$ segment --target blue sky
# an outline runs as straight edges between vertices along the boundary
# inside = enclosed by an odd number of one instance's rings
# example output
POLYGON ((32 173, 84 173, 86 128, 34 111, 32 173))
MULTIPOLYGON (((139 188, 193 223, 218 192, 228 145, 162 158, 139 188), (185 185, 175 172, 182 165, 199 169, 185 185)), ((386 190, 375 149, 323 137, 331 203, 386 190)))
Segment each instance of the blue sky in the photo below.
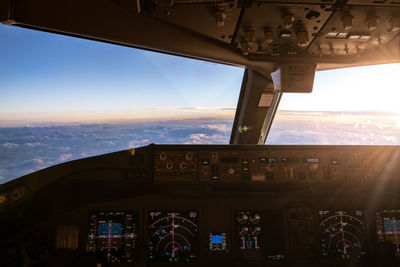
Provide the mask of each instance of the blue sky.
POLYGON ((170 110, 175 108, 186 109, 195 107, 204 109, 225 108, 236 108, 243 72, 241 68, 195 60, 75 38, 7 26, 0 25, 0 56, 1 60, 0 73, 0 119, 15 118, 49 118, 49 112, 63 117, 66 113, 74 112, 89 117, 96 113, 130 113, 132 108, 137 110, 135 115, 144 116, 148 113, 165 112, 169 110, 173 117, 177 114, 170 110))
MULTIPOLYGON (((179 57, 47 33, 8 26, 0 25, 0 124, 5 125, 21 121, 25 123, 31 121, 69 122, 126 119, 141 119, 220 116, 233 116, 237 101, 244 69, 235 67, 179 57)), ((318 72, 315 79, 314 92, 310 94, 285 94, 281 102, 280 109, 289 110, 324 110, 333 111, 364 110, 383 110, 400 112, 398 101, 400 86, 396 78, 400 70, 400 64, 385 65, 318 72)))

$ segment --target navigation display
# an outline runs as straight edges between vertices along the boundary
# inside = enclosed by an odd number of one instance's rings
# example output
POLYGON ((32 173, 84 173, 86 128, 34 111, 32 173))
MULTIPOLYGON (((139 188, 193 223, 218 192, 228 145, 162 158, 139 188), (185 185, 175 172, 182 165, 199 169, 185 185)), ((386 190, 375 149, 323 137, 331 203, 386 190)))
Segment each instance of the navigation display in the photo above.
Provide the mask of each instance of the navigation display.
POLYGON ((245 260, 263 261, 268 260, 283 260, 285 257, 285 244, 283 215, 280 210, 256 211, 245 210, 245 211, 236 211, 236 239, 238 255, 240 259, 245 260))
POLYGON ((148 246, 148 255, 150 261, 165 262, 186 262, 197 261, 199 253, 198 215, 199 215, 197 211, 183 210, 185 211, 152 211, 149 213, 148 246))
POLYGON ((320 233, 320 240, 321 252, 323 257, 328 257, 344 259, 358 259, 366 255, 366 237, 364 210, 320 210, 318 214, 320 233))
POLYGON ((137 222, 138 216, 135 212, 129 211, 97 211, 90 213, 89 218, 88 241, 88 253, 94 253, 98 259, 99 258, 108 262, 130 262, 134 261, 134 254, 136 246, 137 236, 137 222))
POLYGON ((393 250, 393 256, 400 258, 400 210, 381 210, 376 213, 376 230, 378 241, 379 243, 388 242, 392 243, 394 245, 393 250))

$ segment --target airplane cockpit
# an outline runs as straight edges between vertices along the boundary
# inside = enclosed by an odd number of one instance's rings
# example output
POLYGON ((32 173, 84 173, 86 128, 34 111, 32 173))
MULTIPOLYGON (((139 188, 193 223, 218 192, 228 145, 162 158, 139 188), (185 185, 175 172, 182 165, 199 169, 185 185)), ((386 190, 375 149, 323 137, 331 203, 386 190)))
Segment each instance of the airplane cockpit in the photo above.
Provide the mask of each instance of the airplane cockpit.
POLYGON ((0 185, 0 266, 96 266, 321 266, 400 266, 400 147, 396 145, 283 145, 265 144, 273 126, 275 117, 283 95, 296 93, 312 95, 316 72, 347 68, 400 62, 400 0, 301 0, 297 1, 247 0, 63 0, 2 0, 0 4, 0 22, 4 25, 68 36, 245 68, 228 144, 163 144, 153 143, 106 154, 69 161, 27 174, 0 185))

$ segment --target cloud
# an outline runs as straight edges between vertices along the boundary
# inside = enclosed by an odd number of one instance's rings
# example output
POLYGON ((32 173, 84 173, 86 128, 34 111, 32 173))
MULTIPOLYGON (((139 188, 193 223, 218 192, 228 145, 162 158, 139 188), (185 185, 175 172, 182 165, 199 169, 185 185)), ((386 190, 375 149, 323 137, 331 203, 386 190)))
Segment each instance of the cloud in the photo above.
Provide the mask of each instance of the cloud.
POLYGON ((38 142, 34 142, 36 143, 25 143, 25 146, 32 147, 40 146, 42 144, 38 142))
POLYGON ((230 132, 232 127, 227 125, 228 124, 207 124, 200 127, 205 128, 206 128, 219 131, 222 132, 230 132))
POLYGON ((72 154, 62 154, 59 158, 58 157, 59 161, 66 161, 72 158, 72 154))
POLYGON ((114 145, 114 142, 110 141, 105 141, 106 144, 110 145, 114 145))
POLYGON ((8 148, 10 149, 19 147, 19 145, 15 143, 7 143, 9 142, 5 143, 4 142, 3 147, 8 148))
POLYGON ((6 179, 4 176, 0 176, 0 181, 2 181, 6 179))
POLYGON ((40 158, 34 158, 33 160, 36 165, 40 165, 39 166, 44 164, 44 161, 40 158))
POLYGON ((148 139, 143 139, 141 140, 134 140, 129 142, 128 146, 131 147, 139 146, 144 145, 148 143, 149 143, 150 140, 148 139))
POLYGON ((215 144, 220 143, 225 141, 226 137, 218 134, 209 135, 201 133, 196 133, 198 134, 190 134, 189 139, 191 140, 186 142, 184 143, 186 144, 215 144))

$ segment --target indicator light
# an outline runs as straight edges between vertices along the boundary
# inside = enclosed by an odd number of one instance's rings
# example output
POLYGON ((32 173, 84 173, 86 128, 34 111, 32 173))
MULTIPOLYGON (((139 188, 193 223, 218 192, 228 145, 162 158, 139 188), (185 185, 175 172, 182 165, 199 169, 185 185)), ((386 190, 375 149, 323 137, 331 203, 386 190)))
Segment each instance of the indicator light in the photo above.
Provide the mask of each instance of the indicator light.
POLYGON ((359 41, 361 41, 365 42, 370 40, 371 36, 372 35, 361 35, 359 41))
POLYGON ((336 32, 329 32, 328 34, 327 32, 326 38, 337 38, 335 37, 339 34, 336 32))
POLYGON ((247 132, 249 129, 249 127, 245 125, 243 126, 239 126, 239 132, 242 133, 247 132))
POLYGON ((358 34, 350 34, 348 38, 350 40, 354 40, 352 41, 359 40, 361 36, 358 34))
POLYGON ((336 38, 341 39, 346 39, 347 37, 347 33, 345 32, 340 32, 342 33, 338 33, 336 37, 336 38))
POLYGON ((288 30, 283 30, 285 31, 281 31, 280 36, 280 38, 285 39, 290 38, 292 34, 292 32, 288 30))

